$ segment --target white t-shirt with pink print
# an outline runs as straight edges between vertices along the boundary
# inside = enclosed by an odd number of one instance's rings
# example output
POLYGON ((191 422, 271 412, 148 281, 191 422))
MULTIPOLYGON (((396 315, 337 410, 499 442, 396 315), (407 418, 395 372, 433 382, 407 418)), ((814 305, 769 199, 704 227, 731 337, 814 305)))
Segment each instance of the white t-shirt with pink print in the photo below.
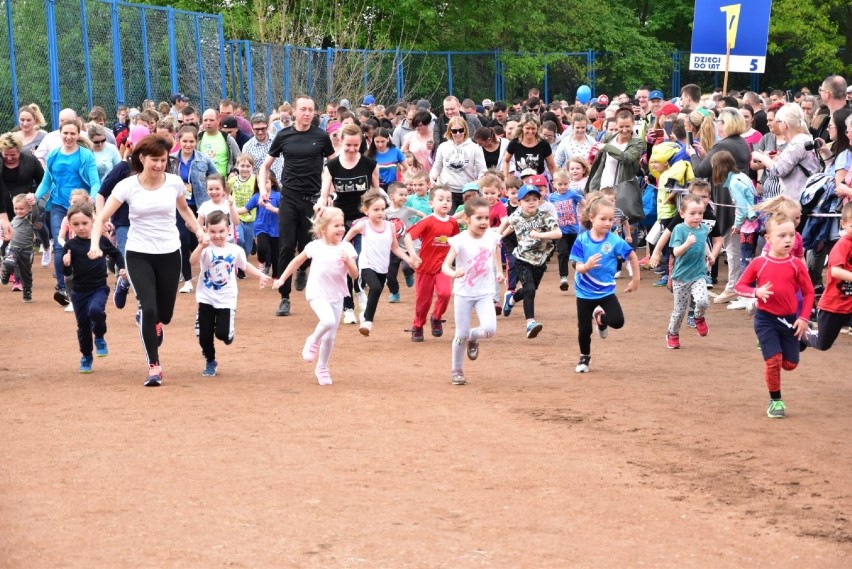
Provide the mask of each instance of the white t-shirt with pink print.
POLYGON ((492 297, 496 288, 496 278, 494 256, 494 252, 502 239, 497 231, 488 229, 480 239, 474 238, 467 230, 447 240, 449 244, 456 254, 455 267, 465 271, 465 276, 455 279, 453 291, 455 295, 466 297, 492 297))

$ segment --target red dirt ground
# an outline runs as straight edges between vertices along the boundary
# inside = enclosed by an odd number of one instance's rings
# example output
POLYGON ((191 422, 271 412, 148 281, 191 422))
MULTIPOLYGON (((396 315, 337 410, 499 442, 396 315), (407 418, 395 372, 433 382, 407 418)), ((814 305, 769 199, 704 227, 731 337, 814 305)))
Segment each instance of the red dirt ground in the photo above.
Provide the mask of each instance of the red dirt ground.
POLYGON ((5 351, 0 371, 0 567, 67 567, 597 567, 724 568, 763 567, 842 568, 852 564, 852 483, 849 400, 850 337, 843 334, 831 352, 805 351, 800 369, 781 379, 789 414, 786 420, 767 420, 762 364, 747 315, 714 305, 709 313, 710 335, 702 339, 684 325, 681 351, 666 350, 663 337, 671 306, 669 292, 653 288, 647 272, 638 293, 620 294, 628 324, 605 340, 593 339, 592 374, 576 375, 576 313, 572 292, 559 292, 552 264, 540 288, 538 316, 546 328, 536 340, 524 339, 521 307, 509 318, 498 317, 498 337, 482 343, 480 360, 466 363, 467 387, 450 386, 451 310, 444 337, 414 345, 405 333, 413 312, 413 289, 403 289, 401 305, 380 304, 372 336, 363 338, 354 326, 342 326, 331 364, 335 385, 320 388, 299 350, 316 320, 301 294, 295 295, 290 318, 274 318, 278 295, 242 280, 235 345, 217 345, 220 376, 202 379, 203 360, 193 333, 194 295, 181 295, 162 352, 166 383, 159 389, 143 389, 144 361, 131 310, 109 310, 109 358, 96 360, 93 375, 79 375, 74 320, 54 303, 48 269, 36 268, 35 303, 26 305, 7 287, 0 289, 5 351))

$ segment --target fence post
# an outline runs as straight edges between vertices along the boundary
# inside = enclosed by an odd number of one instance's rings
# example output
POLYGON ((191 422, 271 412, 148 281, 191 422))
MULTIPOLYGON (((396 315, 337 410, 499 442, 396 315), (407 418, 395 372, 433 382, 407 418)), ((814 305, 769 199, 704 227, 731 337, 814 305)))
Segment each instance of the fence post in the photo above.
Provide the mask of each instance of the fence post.
POLYGON ((327 100, 329 101, 333 100, 333 87, 334 79, 333 74, 334 52, 334 48, 330 46, 326 48, 326 70, 327 92, 327 100))
POLYGON ((267 104, 265 109, 262 109, 262 112, 267 113, 274 107, 273 98, 273 93, 271 71, 271 45, 266 43, 265 50, 265 70, 267 90, 267 104))
MULTIPOLYGON (((142 42, 143 56, 143 63, 145 79, 146 99, 152 99, 150 68, 147 29, 147 25, 146 8, 141 6, 140 10, 142 42)), ((85 2, 85 0, 81 0, 81 4, 85 2)))
POLYGON ((220 12, 218 15, 218 29, 217 27, 218 35, 221 82, 221 98, 227 98, 227 87, 226 64, 225 46, 223 22, 223 16, 220 12))
POLYGON ((12 92, 12 100, 14 115, 14 121, 17 126, 18 122, 18 112, 19 105, 16 68, 14 37, 11 2, 6 0, 5 4, 7 24, 7 34, 10 59, 11 82, 12 92))
POLYGON ((113 69, 115 88, 116 108, 125 104, 125 98, 122 67, 120 25, 118 7, 118 0, 112 0, 111 7, 111 34, 113 65, 113 69))
POLYGON ((309 47, 307 50, 306 48, 307 60, 307 93, 309 96, 313 96, 313 61, 312 52, 309 47))
POLYGON ((93 102, 91 68, 87 17, 86 0, 80 0, 81 29, 83 48, 84 62, 84 66, 86 82, 88 110, 92 110, 93 102))
POLYGON ((255 112, 254 92, 253 73, 253 65, 251 43, 247 40, 242 41, 244 45, 246 66, 245 71, 247 76, 248 92, 248 102, 250 114, 255 112))
POLYGON ((364 94, 362 97, 369 93, 369 80, 368 57, 368 53, 366 49, 362 51, 364 62, 364 94))
POLYGON ((285 101, 289 102, 290 98, 290 55, 291 47, 288 43, 285 46, 284 75, 284 97, 285 101))
POLYGON ((46 18, 48 38, 48 58, 51 107, 52 119, 55 129, 58 129, 59 123, 58 118, 61 106, 59 80, 57 42, 55 15, 55 0, 45 0, 46 18))
POLYGON ((195 14, 193 17, 194 27, 194 31, 195 47, 197 55, 197 65, 199 89, 199 97, 202 104, 202 108, 206 108, 206 102, 203 65, 200 34, 199 15, 195 14))
POLYGON ((760 74, 752 73, 751 76, 751 90, 757 94, 760 90, 760 74))
POLYGON ((169 44, 170 66, 170 75, 171 89, 172 93, 180 92, 179 91, 177 64, 177 56, 176 37, 174 16, 175 16, 174 10, 170 5, 167 9, 167 19, 169 44))
POLYGON ((591 91, 593 97, 596 93, 596 60, 595 62, 596 56, 595 52, 590 48, 587 52, 587 75, 586 79, 591 91))
POLYGON ((549 78, 549 67, 546 62, 544 65, 544 82, 543 86, 544 96, 544 100, 543 102, 545 105, 548 104, 548 100, 549 78))
POLYGON ((679 92, 680 76, 680 52, 676 51, 671 54, 672 62, 671 93, 671 98, 675 97, 675 93, 679 92))
POLYGON ((447 56, 448 82, 448 94, 453 96, 453 82, 452 59, 452 55, 448 51, 447 56))
POLYGON ((244 46, 241 40, 232 41, 232 46, 237 48, 237 66, 238 72, 239 94, 239 101, 241 104, 247 102, 247 98, 243 91, 247 84, 245 80, 243 64, 245 60, 243 54, 244 46))
POLYGON ((396 74, 396 81, 397 101, 402 101, 404 92, 404 78, 403 61, 400 54, 400 49, 397 45, 395 56, 396 74))
POLYGON ((499 49, 494 51, 494 102, 501 100, 501 95, 499 86, 500 84, 500 65, 501 63, 499 53, 499 49))

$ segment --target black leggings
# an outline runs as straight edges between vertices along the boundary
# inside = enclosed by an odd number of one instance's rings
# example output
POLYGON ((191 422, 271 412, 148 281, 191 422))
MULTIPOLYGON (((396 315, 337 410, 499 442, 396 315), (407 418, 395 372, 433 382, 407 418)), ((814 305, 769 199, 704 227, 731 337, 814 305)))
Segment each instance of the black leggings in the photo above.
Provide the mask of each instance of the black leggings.
POLYGON ((388 289, 391 294, 398 294, 400 290, 398 275, 400 266, 402 266, 403 275, 407 277, 414 274, 414 270, 399 257, 392 253, 391 254, 387 278, 387 285, 388 289))
POLYGON ((558 268, 560 277, 569 277, 569 260, 570 254, 577 237, 577 234, 573 233, 568 234, 563 234, 561 238, 556 243, 556 248, 558 259, 558 268))
POLYGON ((143 253, 127 250, 126 259, 126 271, 137 297, 140 317, 139 324, 144 347, 149 365, 159 364, 159 359, 156 327, 157 323, 169 324, 173 316, 181 267, 181 255, 179 250, 170 253, 162 254, 143 253))
MULTIPOLYGON (((181 269, 181 273, 184 278, 184 280, 188 282, 192 280, 192 269, 190 263, 190 257, 193 250, 197 247, 198 243, 196 236, 186 226, 185 220, 181 217, 179 211, 176 215, 176 223, 179 233, 181 244, 181 254, 182 260, 181 269)), ((190 209, 195 217, 198 215, 195 206, 189 205, 190 209)))
POLYGON ((360 276, 362 283, 368 290, 368 296, 367 305, 364 311, 364 320, 372 322, 374 317, 381 294, 384 289, 387 277, 387 274, 378 273, 371 269, 366 268, 361 270, 360 276))
POLYGON ((533 265, 517 258, 514 264, 518 279, 522 283, 522 287, 517 288, 514 293, 513 297, 516 302, 523 300, 524 316, 528 319, 534 318, 535 301, 536 291, 541 281, 546 268, 544 263, 541 265, 533 265))
MULTIPOLYGON (((279 204, 279 268, 283 272, 291 261, 295 258, 297 246, 303 248, 311 241, 310 232, 312 225, 311 219, 314 215, 312 200, 294 192, 284 191, 279 204)), ((280 297, 290 299, 292 277, 286 280, 279 289, 280 297)), ((300 269, 305 269, 309 266, 305 263, 300 269)))
POLYGON ((280 276, 279 267, 279 238, 271 236, 265 233, 256 234, 257 250, 257 256, 258 262, 271 264, 273 278, 280 276))
POLYGON ((215 361, 215 351, 214 338, 218 338, 227 345, 231 344, 234 338, 234 323, 235 311, 228 308, 217 308, 205 303, 199 303, 197 317, 197 333, 202 352, 207 362, 215 361))
POLYGON ((593 313, 596 307, 600 306, 605 312, 603 320, 606 325, 614 329, 619 329, 623 327, 625 322, 623 312, 615 293, 600 299, 587 299, 577 298, 578 339, 581 355, 591 355, 591 337, 593 329, 593 313))
POLYGON ((823 310, 819 310, 817 315, 818 329, 818 333, 809 344, 816 349, 821 351, 825 351, 831 348, 839 335, 841 329, 845 326, 852 325, 852 315, 834 313, 823 310))

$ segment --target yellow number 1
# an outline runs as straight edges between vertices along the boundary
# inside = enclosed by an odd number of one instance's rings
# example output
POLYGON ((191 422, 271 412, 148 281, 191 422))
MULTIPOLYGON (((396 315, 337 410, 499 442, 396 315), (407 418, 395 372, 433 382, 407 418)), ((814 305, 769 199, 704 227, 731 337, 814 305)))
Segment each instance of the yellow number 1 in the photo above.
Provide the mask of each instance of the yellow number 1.
POLYGON ((741 4, 732 4, 734 5, 721 6, 719 10, 726 14, 727 47, 733 50, 735 47, 738 28, 740 18, 741 4))

